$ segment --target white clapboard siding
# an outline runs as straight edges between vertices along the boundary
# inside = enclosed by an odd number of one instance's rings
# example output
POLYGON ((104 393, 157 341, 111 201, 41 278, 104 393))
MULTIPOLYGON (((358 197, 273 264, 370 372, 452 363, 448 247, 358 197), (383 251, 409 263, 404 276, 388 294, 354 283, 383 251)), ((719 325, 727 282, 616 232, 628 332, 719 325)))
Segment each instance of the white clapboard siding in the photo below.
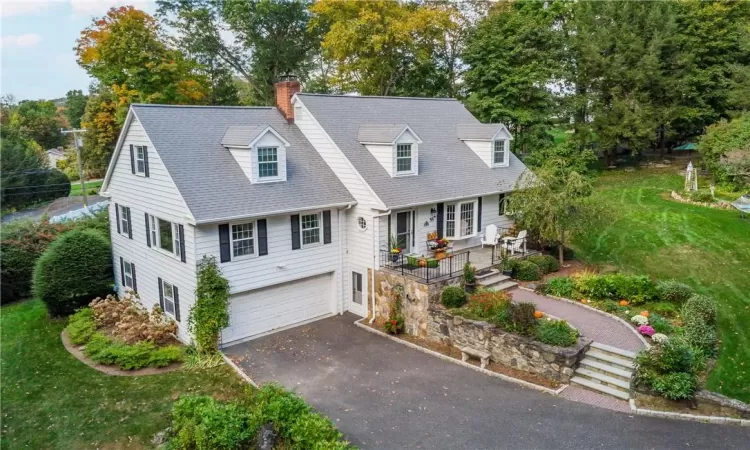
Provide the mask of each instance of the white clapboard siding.
POLYGON ((184 341, 189 341, 186 324, 190 308, 194 302, 195 278, 195 243, 193 227, 186 223, 190 214, 186 205, 159 157, 157 152, 140 123, 135 118, 126 133, 122 149, 117 158, 107 190, 110 195, 110 224, 113 253, 113 266, 117 288, 121 293, 120 257, 135 264, 138 291, 143 304, 149 308, 159 304, 158 277, 162 278, 178 287, 181 316, 179 327, 179 337, 184 341), (186 263, 154 248, 146 247, 145 212, 158 217, 184 225, 185 239, 186 263), (131 144, 148 146, 149 177, 132 174, 129 148, 131 144), (117 233, 114 204, 130 207, 133 239, 117 233))
MULTIPOLYGON (((330 272, 339 271, 339 236, 337 210, 331 210, 331 223, 332 243, 322 245, 323 235, 322 222, 320 231, 321 244, 292 251, 291 220, 290 215, 266 217, 268 255, 249 257, 219 264, 223 274, 228 279, 230 286, 230 292, 234 294, 330 272)), ((220 261, 220 245, 218 224, 197 226, 196 249, 199 258, 205 255, 220 261)), ((257 255, 258 242, 256 238, 255 246, 257 255)))

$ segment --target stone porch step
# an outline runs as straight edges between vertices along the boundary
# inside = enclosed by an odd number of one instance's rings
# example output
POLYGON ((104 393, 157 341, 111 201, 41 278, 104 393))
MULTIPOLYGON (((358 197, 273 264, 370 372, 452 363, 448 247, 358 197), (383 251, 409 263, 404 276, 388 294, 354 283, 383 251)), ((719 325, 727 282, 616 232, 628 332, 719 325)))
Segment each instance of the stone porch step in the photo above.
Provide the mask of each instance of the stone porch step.
POLYGON ((518 286, 518 283, 517 283, 513 281, 503 281, 487 286, 483 286, 486 288, 500 291, 504 291, 512 289, 518 286))
POLYGON ((636 356, 636 353, 597 342, 593 342, 591 345, 591 348, 596 349, 604 353, 610 354, 616 357, 620 357, 624 359, 635 360, 636 356))
POLYGON ((595 371, 579 367, 576 369, 574 375, 590 379, 611 387, 619 388, 628 392, 630 388, 630 382, 595 371))
POLYGON ((575 376, 571 378, 571 383, 579 385, 590 389, 599 392, 613 396, 627 401, 630 397, 630 393, 614 387, 608 386, 588 378, 586 378, 579 376, 575 376))
POLYGON ((481 274, 477 274, 476 279, 477 283, 483 285, 491 284, 499 280, 504 280, 510 278, 502 274, 499 270, 495 269, 491 269, 481 274))
POLYGON ((630 359, 626 359, 621 357, 614 356, 608 353, 605 353, 595 349, 589 349, 584 356, 592 358, 609 365, 613 365, 617 368, 628 370, 632 370, 634 367, 634 361, 630 359))
POLYGON ((579 367, 594 371, 597 371, 623 380, 628 382, 632 377, 632 370, 622 369, 621 368, 598 361, 592 358, 584 357, 579 363, 579 367))

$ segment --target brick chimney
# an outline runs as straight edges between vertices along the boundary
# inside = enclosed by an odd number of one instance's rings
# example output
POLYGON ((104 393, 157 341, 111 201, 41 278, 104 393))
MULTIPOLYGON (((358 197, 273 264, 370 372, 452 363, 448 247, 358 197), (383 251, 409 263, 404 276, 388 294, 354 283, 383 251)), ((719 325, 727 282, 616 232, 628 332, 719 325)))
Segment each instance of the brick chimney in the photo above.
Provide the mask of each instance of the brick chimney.
POLYGON ((274 83, 276 104, 277 108, 290 124, 294 122, 294 112, 291 100, 294 94, 301 91, 301 87, 299 82, 294 75, 283 75, 278 83, 274 83))

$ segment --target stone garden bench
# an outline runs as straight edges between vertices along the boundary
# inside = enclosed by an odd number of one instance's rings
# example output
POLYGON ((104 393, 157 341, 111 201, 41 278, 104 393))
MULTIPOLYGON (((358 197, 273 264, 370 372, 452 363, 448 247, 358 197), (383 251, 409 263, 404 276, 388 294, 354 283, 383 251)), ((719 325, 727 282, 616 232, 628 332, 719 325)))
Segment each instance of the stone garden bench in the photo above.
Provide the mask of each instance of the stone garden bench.
POLYGON ((462 356, 462 361, 464 362, 468 361, 470 355, 480 359, 480 366, 483 370, 488 365, 491 354, 488 352, 482 350, 478 350, 468 347, 464 347, 460 349, 462 356))

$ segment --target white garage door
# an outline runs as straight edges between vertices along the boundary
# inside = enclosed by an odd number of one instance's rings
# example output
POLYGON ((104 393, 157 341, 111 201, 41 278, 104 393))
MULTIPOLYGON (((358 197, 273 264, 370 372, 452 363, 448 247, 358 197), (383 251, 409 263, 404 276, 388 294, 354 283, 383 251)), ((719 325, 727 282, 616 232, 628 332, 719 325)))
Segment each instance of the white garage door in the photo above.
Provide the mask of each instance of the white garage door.
POLYGON ((222 332, 222 343, 226 344, 235 341, 248 338, 277 329, 331 314, 333 306, 333 274, 324 275, 286 283, 261 289, 233 295, 230 304, 230 325, 222 332))

